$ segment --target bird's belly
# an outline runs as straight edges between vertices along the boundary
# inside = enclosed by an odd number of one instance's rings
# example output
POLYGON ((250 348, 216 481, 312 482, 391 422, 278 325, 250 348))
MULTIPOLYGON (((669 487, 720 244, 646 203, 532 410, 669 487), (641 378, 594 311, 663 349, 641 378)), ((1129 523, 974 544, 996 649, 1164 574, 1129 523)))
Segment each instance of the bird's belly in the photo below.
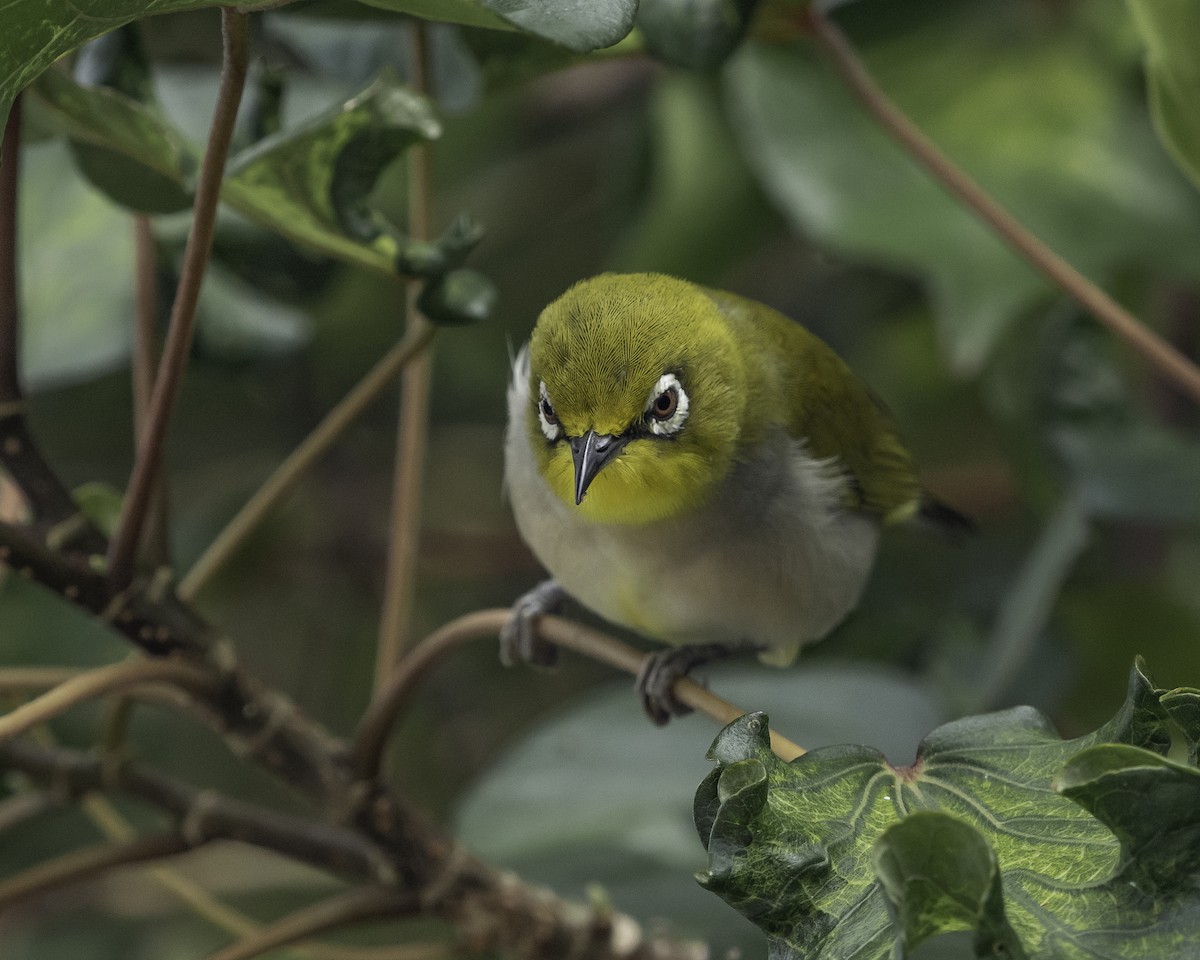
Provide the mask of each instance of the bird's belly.
POLYGON ((751 641, 775 648, 795 648, 826 635, 855 606, 869 572, 877 534, 874 523, 849 513, 835 522, 837 530, 801 531, 792 526, 772 531, 738 532, 702 516, 636 527, 597 525, 579 521, 568 537, 552 534, 538 544, 536 536, 528 539, 545 564, 571 596, 609 620, 669 644, 751 641))

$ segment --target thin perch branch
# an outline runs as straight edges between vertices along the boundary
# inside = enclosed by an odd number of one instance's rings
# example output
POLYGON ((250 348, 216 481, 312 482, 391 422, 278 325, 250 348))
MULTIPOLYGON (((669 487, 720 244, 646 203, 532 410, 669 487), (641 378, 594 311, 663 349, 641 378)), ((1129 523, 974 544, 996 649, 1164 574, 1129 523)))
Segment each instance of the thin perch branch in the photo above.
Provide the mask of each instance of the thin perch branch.
MULTIPOLYGON (((375 697, 362 718, 352 747, 351 762, 353 773, 359 780, 371 780, 379 775, 384 749, 391 732, 420 682, 447 654, 471 641, 496 637, 511 615, 508 609, 490 609, 465 615, 445 625, 424 639, 400 664, 386 687, 375 697)), ((608 635, 561 617, 543 616, 538 619, 536 629, 541 638, 636 676, 647 655, 608 635)), ((744 715, 747 711, 719 697, 689 678, 683 677, 675 681, 674 694, 684 704, 724 724, 744 715)), ((803 754, 804 749, 772 730, 771 741, 773 751, 784 760, 791 760, 803 754)))
POLYGON ((124 589, 132 580, 137 552, 161 464, 167 431, 191 347, 197 303, 212 247, 222 178, 247 71, 249 45, 247 16, 230 7, 222 7, 223 62, 218 99, 196 189, 193 225, 188 237, 180 278, 146 426, 141 435, 119 525, 108 549, 108 575, 115 590, 124 589))
POLYGON ((806 16, 812 35, 865 108, 904 150, 920 162, 948 191, 985 222, 1024 259, 1156 367, 1176 387, 1200 403, 1200 367, 1150 329, 1033 234, 958 167, 889 99, 871 76, 840 28, 814 3, 807 7, 806 16))

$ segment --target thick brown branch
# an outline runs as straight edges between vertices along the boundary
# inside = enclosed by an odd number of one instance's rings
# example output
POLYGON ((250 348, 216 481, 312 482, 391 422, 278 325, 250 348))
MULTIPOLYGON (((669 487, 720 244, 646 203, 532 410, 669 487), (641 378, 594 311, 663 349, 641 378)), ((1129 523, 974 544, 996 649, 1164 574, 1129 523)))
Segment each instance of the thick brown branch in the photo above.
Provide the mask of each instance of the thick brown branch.
POLYGON ((807 20, 812 34, 848 86, 885 131, 953 195, 993 229, 1021 257, 1080 304, 1086 310, 1153 364, 1176 387, 1200 403, 1200 367, 1146 326, 1038 238, 946 157, 937 146, 896 106, 878 86, 840 29, 824 14, 819 3, 811 3, 807 9, 807 20))
POLYGON ((192 342, 196 309, 213 242, 222 179, 247 72, 249 40, 246 15, 231 7, 222 7, 222 27, 224 56, 216 108, 197 184, 192 227, 186 244, 181 274, 146 425, 142 431, 119 525, 108 550, 108 575, 115 589, 122 590, 132 582, 136 555, 161 465, 167 430, 182 381, 192 342))
POLYGON ((24 739, 0 745, 0 765, 16 770, 70 798, 94 791, 122 793, 139 799, 176 818, 182 835, 192 847, 216 839, 238 841, 277 852, 328 871, 377 883, 389 883, 395 878, 389 861, 378 848, 353 830, 312 819, 290 815, 198 788, 133 763, 117 763, 77 751, 36 745, 24 739))

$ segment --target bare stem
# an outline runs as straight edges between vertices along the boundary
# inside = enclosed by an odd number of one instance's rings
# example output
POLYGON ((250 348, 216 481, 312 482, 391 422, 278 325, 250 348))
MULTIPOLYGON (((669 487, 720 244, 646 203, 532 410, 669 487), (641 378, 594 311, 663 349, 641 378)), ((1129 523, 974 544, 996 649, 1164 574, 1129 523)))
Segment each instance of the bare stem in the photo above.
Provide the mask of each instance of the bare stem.
MULTIPOLYGON (((433 357, 427 350, 408 367, 402 381, 387 558, 376 658, 375 679, 376 693, 386 684, 409 640, 420 529, 421 493, 428 429, 428 413, 433 357)), ((421 142, 408 150, 408 231, 415 240, 428 240, 432 231, 432 153, 429 144, 421 142)), ((425 22, 415 18, 410 24, 410 86, 419 93, 428 93, 430 72, 428 33, 425 22)), ((410 283, 405 291, 408 334, 415 334, 430 325, 417 308, 418 284, 410 283)))
POLYGON ((179 660, 147 660, 142 659, 90 670, 67 679, 44 694, 0 717, 0 741, 14 737, 34 726, 52 719, 79 703, 112 693, 151 683, 169 683, 203 696, 212 694, 220 681, 211 671, 179 660))
MULTIPOLYGON (((138 213, 133 219, 135 246, 135 268, 134 329, 132 359, 132 385, 135 441, 146 427, 154 388, 155 372, 160 359, 160 340, 158 328, 157 252, 151 217, 138 213)), ((145 538, 147 559, 156 566, 168 563, 169 551, 165 483, 160 473, 153 485, 145 538)))
MULTIPOLYGON (((383 752, 391 732, 421 681, 448 653, 474 640, 495 637, 511 615, 508 609, 490 609, 467 614, 445 625, 424 639, 401 661, 386 687, 376 695, 360 723, 351 752, 351 763, 354 774, 360 781, 373 779, 380 774, 383 752)), ((561 617, 543 615, 536 623, 539 636, 553 643, 636 676, 646 655, 611 636, 561 617)), ((747 711, 719 697, 689 678, 683 677, 675 681, 674 694, 684 704, 724 724, 744 715, 747 711)), ((772 729, 771 742, 773 751, 785 761, 803 755, 805 750, 772 729)))
POLYGON ((963 171, 954 165, 886 95, 874 80, 840 29, 813 3, 806 10, 811 32, 838 72, 870 114, 893 139, 922 165, 952 194, 1003 238, 1019 255, 1156 367, 1172 384, 1200 403, 1200 367, 1145 325, 1028 230, 963 171))
POLYGON ((345 396, 272 474, 213 541, 178 585, 180 598, 191 599, 197 595, 312 466, 428 343, 434 334, 432 325, 411 331, 385 355, 345 396))
POLYGON ((320 933, 367 919, 399 915, 410 912, 417 906, 413 897, 400 895, 393 890, 375 887, 359 887, 337 896, 310 905, 256 931, 236 943, 209 956, 208 960, 250 960, 273 949, 299 941, 320 933))
POLYGON ((76 851, 36 865, 0 883, 0 912, 16 900, 45 893, 106 874, 116 867, 160 859, 188 850, 190 846, 180 833, 172 833, 151 835, 76 851))
POLYGON ((17 402, 21 396, 18 374, 19 318, 19 297, 17 263, 17 222, 20 149, 21 94, 14 98, 4 129, 0 152, 0 402, 17 402))
POLYGON ((44 813, 57 808, 58 802, 51 792, 47 791, 24 790, 13 794, 0 801, 0 834, 39 817, 44 813))
POLYGON ((230 7, 222 7, 223 62, 218 99, 196 190, 193 222, 185 250, 182 270, 170 320, 165 347, 150 406, 146 425, 141 435, 119 525, 110 545, 107 558, 108 574, 114 590, 124 589, 132 580, 136 555, 161 465, 168 425, 180 388, 193 337, 196 308, 213 241, 222 178, 247 71, 248 55, 247 16, 230 7))

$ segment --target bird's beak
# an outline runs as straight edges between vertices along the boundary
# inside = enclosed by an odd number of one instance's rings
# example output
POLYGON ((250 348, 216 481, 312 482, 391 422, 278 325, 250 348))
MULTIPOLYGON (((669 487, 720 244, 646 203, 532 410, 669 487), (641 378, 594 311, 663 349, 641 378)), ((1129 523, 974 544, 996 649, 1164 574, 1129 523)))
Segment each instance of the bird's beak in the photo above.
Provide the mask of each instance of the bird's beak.
POLYGON ((568 438, 574 462, 575 492, 576 505, 580 505, 589 486, 601 469, 615 457, 628 441, 628 437, 597 434, 594 430, 590 430, 581 437, 568 438))

